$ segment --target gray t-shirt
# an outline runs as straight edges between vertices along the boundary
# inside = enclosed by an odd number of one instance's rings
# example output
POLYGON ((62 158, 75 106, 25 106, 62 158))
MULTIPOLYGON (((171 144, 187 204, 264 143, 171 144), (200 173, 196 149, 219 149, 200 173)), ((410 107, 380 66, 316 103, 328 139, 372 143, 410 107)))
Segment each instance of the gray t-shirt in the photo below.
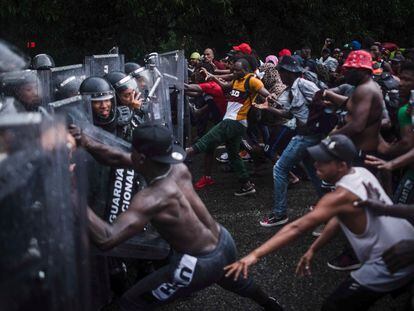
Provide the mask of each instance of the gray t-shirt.
POLYGON ((306 80, 302 78, 297 78, 291 87, 286 89, 279 97, 277 101, 282 106, 284 110, 290 111, 297 120, 304 124, 307 122, 309 111, 308 105, 312 100, 314 95, 319 89, 316 84, 310 81, 306 80))

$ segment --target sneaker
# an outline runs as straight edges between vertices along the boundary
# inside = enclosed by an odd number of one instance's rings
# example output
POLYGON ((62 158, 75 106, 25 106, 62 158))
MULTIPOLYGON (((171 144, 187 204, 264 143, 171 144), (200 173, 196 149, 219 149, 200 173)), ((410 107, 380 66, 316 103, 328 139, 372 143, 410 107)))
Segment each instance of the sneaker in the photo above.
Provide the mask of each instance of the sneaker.
POLYGON ((323 225, 320 225, 316 228, 315 229, 312 233, 313 236, 315 237, 319 237, 322 233, 325 228, 325 224, 321 224, 323 225))
POLYGON ((338 256, 327 262, 328 267, 335 270, 340 271, 346 271, 355 270, 361 267, 361 263, 359 261, 355 256, 355 255, 352 250, 348 249, 347 249, 338 256))
POLYGON ((268 301, 263 305, 264 309, 264 310, 275 311, 283 311, 283 308, 274 297, 268 297, 268 301))
POLYGON ((256 193, 255 186, 253 183, 249 182, 247 182, 240 188, 241 189, 233 194, 236 196, 243 196, 256 193))
POLYGON ((252 159, 250 155, 247 151, 243 150, 239 152, 239 155, 243 161, 251 161, 252 159))
POLYGON ((260 225, 264 227, 272 227, 282 225, 288 222, 289 219, 288 219, 287 215, 277 216, 276 216, 272 213, 267 217, 265 217, 261 222, 260 220, 260 225))
POLYGON ((211 176, 203 176, 194 184, 194 188, 197 190, 199 190, 209 185, 211 185, 215 183, 211 176))
POLYGON ((225 152, 220 155, 221 156, 216 157, 216 160, 221 163, 228 163, 229 161, 228 157, 228 153, 226 152, 225 152))

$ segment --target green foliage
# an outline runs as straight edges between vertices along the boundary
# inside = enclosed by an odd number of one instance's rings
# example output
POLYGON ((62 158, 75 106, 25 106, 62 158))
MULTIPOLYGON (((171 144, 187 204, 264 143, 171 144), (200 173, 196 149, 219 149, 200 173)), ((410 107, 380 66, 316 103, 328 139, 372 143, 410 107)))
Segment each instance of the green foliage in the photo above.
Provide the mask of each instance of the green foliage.
POLYGON ((65 0, 40 1, 20 0, 0 0, 0 37, 10 41, 24 50, 26 40, 36 40, 38 49, 25 51, 31 54, 46 52, 54 56, 58 64, 81 62, 84 55, 104 53, 117 44, 128 59, 140 60, 146 53, 184 48, 188 54, 195 50, 202 51, 206 46, 214 47, 220 52, 225 53, 232 45, 247 41, 263 55, 277 53, 281 48, 288 47, 294 50, 304 45, 311 45, 317 54, 326 37, 334 37, 339 46, 353 39, 363 40, 368 35, 379 41, 393 41, 403 46, 413 46, 414 14, 414 4, 413 0, 373 1, 350 0, 346 2, 327 0, 292 0, 288 1, 256 0, 219 0, 201 1, 179 0, 126 0, 122 1, 94 0, 69 1, 65 0))

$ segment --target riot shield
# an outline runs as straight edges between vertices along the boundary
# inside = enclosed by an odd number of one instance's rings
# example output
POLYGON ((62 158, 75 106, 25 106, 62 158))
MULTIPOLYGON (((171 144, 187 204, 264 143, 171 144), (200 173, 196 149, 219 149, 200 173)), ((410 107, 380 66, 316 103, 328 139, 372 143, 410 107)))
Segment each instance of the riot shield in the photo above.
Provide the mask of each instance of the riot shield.
POLYGON ((55 115, 60 115, 65 116, 67 124, 74 124, 82 128, 87 125, 92 124, 92 117, 91 108, 89 104, 90 100, 88 96, 82 96, 78 95, 73 97, 49 103, 49 110, 55 115))
MULTIPOLYGON (((111 223, 123 212, 127 210, 134 194, 145 186, 145 182, 140 177, 133 169, 118 168, 106 169, 91 159, 93 161, 88 163, 91 175, 90 179, 95 180, 91 186, 91 192, 95 197, 93 200, 97 206, 91 206, 99 216, 104 218, 107 222, 111 223), (102 183, 106 184, 101 187, 97 184, 102 183), (105 202, 103 205, 101 202, 100 196, 105 202)), ((93 125, 90 115, 90 100, 84 96, 76 96, 63 100, 54 102, 49 104, 51 112, 56 115, 61 115, 65 117, 67 124, 75 124, 81 128, 84 134, 96 141, 119 149, 128 153, 132 150, 130 143, 100 128, 93 125)), ((139 234, 114 250, 104 253, 108 256, 129 257, 144 259, 158 259, 165 258, 168 254, 170 249, 169 246, 156 232, 149 230, 139 234)))
POLYGON ((143 110, 147 113, 149 122, 158 122, 163 124, 172 129, 171 109, 170 102, 170 97, 169 92, 168 85, 165 80, 163 75, 159 69, 160 64, 159 61, 159 55, 156 53, 152 53, 147 56, 146 63, 146 67, 148 71, 148 75, 150 78, 150 82, 151 88, 150 88, 144 104, 143 110))
POLYGON ((184 116, 185 112, 184 105, 184 83, 185 75, 187 71, 185 55, 183 50, 177 50, 165 53, 159 55, 159 70, 163 75, 166 87, 169 89, 169 93, 172 117, 172 125, 174 134, 178 142, 184 147, 184 125, 185 121, 184 116))
POLYGON ((113 71, 120 71, 124 72, 124 54, 106 54, 104 55, 98 55, 86 56, 84 61, 85 69, 85 73, 87 77, 93 76, 97 76, 102 77, 106 74, 113 71))
POLYGON ((76 64, 67 66, 51 68, 50 70, 51 74, 50 86, 51 94, 51 101, 61 100, 67 98, 78 95, 79 93, 79 87, 83 80, 86 78, 84 66, 83 64, 76 64))
POLYGON ((86 208, 84 196, 75 183, 85 179, 71 173, 65 126, 63 122, 42 120, 40 113, 20 113, 0 119, 0 262, 0 305, 7 311, 35 309, 46 310, 89 310, 88 264, 87 255, 88 249, 86 223, 86 208))
POLYGON ((5 96, 13 97, 16 99, 19 112, 29 112, 38 111, 41 106, 45 107, 45 101, 43 97, 43 92, 41 79, 39 73, 34 70, 23 70, 19 71, 13 71, 0 74, 0 93, 5 96))

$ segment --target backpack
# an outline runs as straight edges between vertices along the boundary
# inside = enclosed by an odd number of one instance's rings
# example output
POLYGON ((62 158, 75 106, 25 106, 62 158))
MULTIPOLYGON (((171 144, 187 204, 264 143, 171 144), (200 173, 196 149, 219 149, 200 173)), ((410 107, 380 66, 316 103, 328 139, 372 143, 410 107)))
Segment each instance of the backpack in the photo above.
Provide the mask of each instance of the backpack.
POLYGON ((322 98, 316 98, 314 97, 312 101, 309 105, 309 112, 308 119, 306 125, 309 130, 313 133, 326 135, 330 133, 335 127, 338 123, 339 118, 335 111, 329 112, 328 113, 327 108, 324 104, 322 98))
MULTIPOLYGON (((321 134, 326 135, 330 133, 338 123, 339 119, 335 111, 329 112, 327 108, 324 104, 322 98, 318 98, 318 96, 314 96, 312 100, 308 105, 309 113, 306 125, 307 130, 314 134, 321 134)), ((298 88, 306 100, 306 98, 301 89, 298 83, 298 88)))

